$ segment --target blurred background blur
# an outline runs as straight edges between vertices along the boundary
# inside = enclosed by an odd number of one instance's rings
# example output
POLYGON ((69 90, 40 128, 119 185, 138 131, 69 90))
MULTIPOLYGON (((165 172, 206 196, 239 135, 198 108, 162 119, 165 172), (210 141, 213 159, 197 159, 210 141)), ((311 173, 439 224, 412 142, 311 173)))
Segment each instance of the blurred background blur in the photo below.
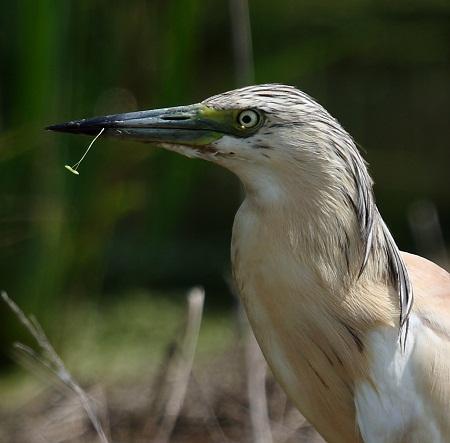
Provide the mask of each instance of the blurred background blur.
MULTIPOLYGON (((206 311, 198 348, 207 361, 233 341, 233 300, 227 282, 229 275, 229 242, 234 214, 241 199, 240 185, 232 175, 219 167, 136 143, 99 139, 80 168, 80 177, 69 174, 62 166, 78 161, 90 138, 50 133, 42 129, 49 124, 91 116, 192 103, 242 84, 236 70, 231 19, 235 2, 190 0, 130 0, 121 3, 102 0, 23 0, 15 2, 0 0, 0 286, 27 312, 34 313, 69 366, 83 380, 131 380, 147 373, 179 326, 182 316, 185 290, 196 283, 206 287, 206 311)), ((363 0, 262 0, 250 2, 255 81, 293 84, 314 97, 342 123, 364 149, 374 179, 378 204, 401 249, 418 252, 445 265, 445 250, 450 238, 449 120, 450 98, 450 4, 448 0, 413 0, 406 2, 363 0)), ((0 305, 0 391, 10 405, 22 404, 39 390, 11 359, 11 345, 14 340, 31 341, 21 326, 5 305, 0 305)))

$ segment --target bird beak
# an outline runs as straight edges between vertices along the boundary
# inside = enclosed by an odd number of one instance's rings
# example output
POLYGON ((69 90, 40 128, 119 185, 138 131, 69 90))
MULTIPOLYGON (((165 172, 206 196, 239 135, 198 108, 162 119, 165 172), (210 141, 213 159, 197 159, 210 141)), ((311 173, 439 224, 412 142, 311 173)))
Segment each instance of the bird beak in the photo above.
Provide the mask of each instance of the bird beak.
POLYGON ((97 135, 104 128, 103 135, 158 144, 184 145, 198 147, 205 146, 222 137, 225 133, 224 120, 218 112, 201 104, 194 105, 118 114, 73 121, 47 127, 46 129, 54 131, 80 134, 97 135))

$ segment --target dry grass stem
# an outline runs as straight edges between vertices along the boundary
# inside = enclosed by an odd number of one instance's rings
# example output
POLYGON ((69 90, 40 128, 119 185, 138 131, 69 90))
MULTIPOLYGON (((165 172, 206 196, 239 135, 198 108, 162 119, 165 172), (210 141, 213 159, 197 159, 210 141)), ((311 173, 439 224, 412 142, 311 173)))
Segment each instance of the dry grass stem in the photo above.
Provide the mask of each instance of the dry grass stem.
POLYGON ((163 419, 158 433, 154 441, 158 443, 167 443, 172 433, 181 409, 185 396, 192 369, 200 328, 202 318, 205 293, 202 288, 194 288, 189 291, 187 298, 188 302, 188 311, 185 331, 181 346, 174 360, 174 364, 169 366, 168 380, 173 382, 172 384, 168 399, 165 405, 163 419))
POLYGON ((67 387, 77 396, 82 406, 98 435, 99 439, 102 443, 109 443, 100 421, 96 413, 93 403, 87 394, 75 380, 65 366, 62 360, 58 355, 51 344, 42 328, 35 318, 31 317, 27 317, 14 301, 10 299, 6 292, 2 291, 1 296, 4 301, 10 308, 36 341, 42 352, 42 356, 31 348, 22 344, 18 343, 14 346, 17 350, 22 352, 29 358, 38 363, 53 374, 67 387))
POLYGON ((212 405, 208 394, 204 388, 202 384, 198 379, 194 371, 193 371, 191 375, 191 379, 199 395, 199 399, 202 403, 203 406, 206 413, 205 415, 208 420, 205 420, 205 422, 208 427, 209 433, 211 437, 212 442, 228 443, 229 441, 224 432, 215 413, 213 405, 212 405), (210 419, 211 423, 209 423, 210 419))
POLYGON ((266 392, 266 383, 267 365, 254 335, 249 326, 247 326, 248 331, 245 349, 245 353, 247 370, 247 387, 249 400, 250 416, 253 434, 253 441, 256 443, 273 443, 272 435, 268 412, 268 408, 266 392))

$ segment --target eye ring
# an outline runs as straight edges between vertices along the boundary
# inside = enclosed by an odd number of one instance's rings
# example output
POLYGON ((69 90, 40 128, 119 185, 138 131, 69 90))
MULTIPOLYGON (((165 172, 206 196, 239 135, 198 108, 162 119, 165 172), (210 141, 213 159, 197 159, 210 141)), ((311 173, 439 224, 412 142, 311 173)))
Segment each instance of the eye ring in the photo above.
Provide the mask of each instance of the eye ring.
POLYGON ((260 114, 256 111, 252 109, 248 109, 240 112, 237 117, 237 121, 239 125, 242 129, 249 129, 253 128, 259 124, 261 120, 261 118, 260 114))

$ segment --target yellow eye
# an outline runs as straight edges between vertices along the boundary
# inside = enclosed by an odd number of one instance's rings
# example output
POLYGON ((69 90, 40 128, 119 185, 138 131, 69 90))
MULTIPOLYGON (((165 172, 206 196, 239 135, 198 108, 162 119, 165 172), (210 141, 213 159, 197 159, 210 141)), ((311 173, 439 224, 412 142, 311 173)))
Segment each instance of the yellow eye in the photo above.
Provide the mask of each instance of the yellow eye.
POLYGON ((260 114, 253 110, 249 109, 243 111, 238 114, 237 120, 239 125, 243 128, 247 129, 255 127, 260 121, 260 114))

